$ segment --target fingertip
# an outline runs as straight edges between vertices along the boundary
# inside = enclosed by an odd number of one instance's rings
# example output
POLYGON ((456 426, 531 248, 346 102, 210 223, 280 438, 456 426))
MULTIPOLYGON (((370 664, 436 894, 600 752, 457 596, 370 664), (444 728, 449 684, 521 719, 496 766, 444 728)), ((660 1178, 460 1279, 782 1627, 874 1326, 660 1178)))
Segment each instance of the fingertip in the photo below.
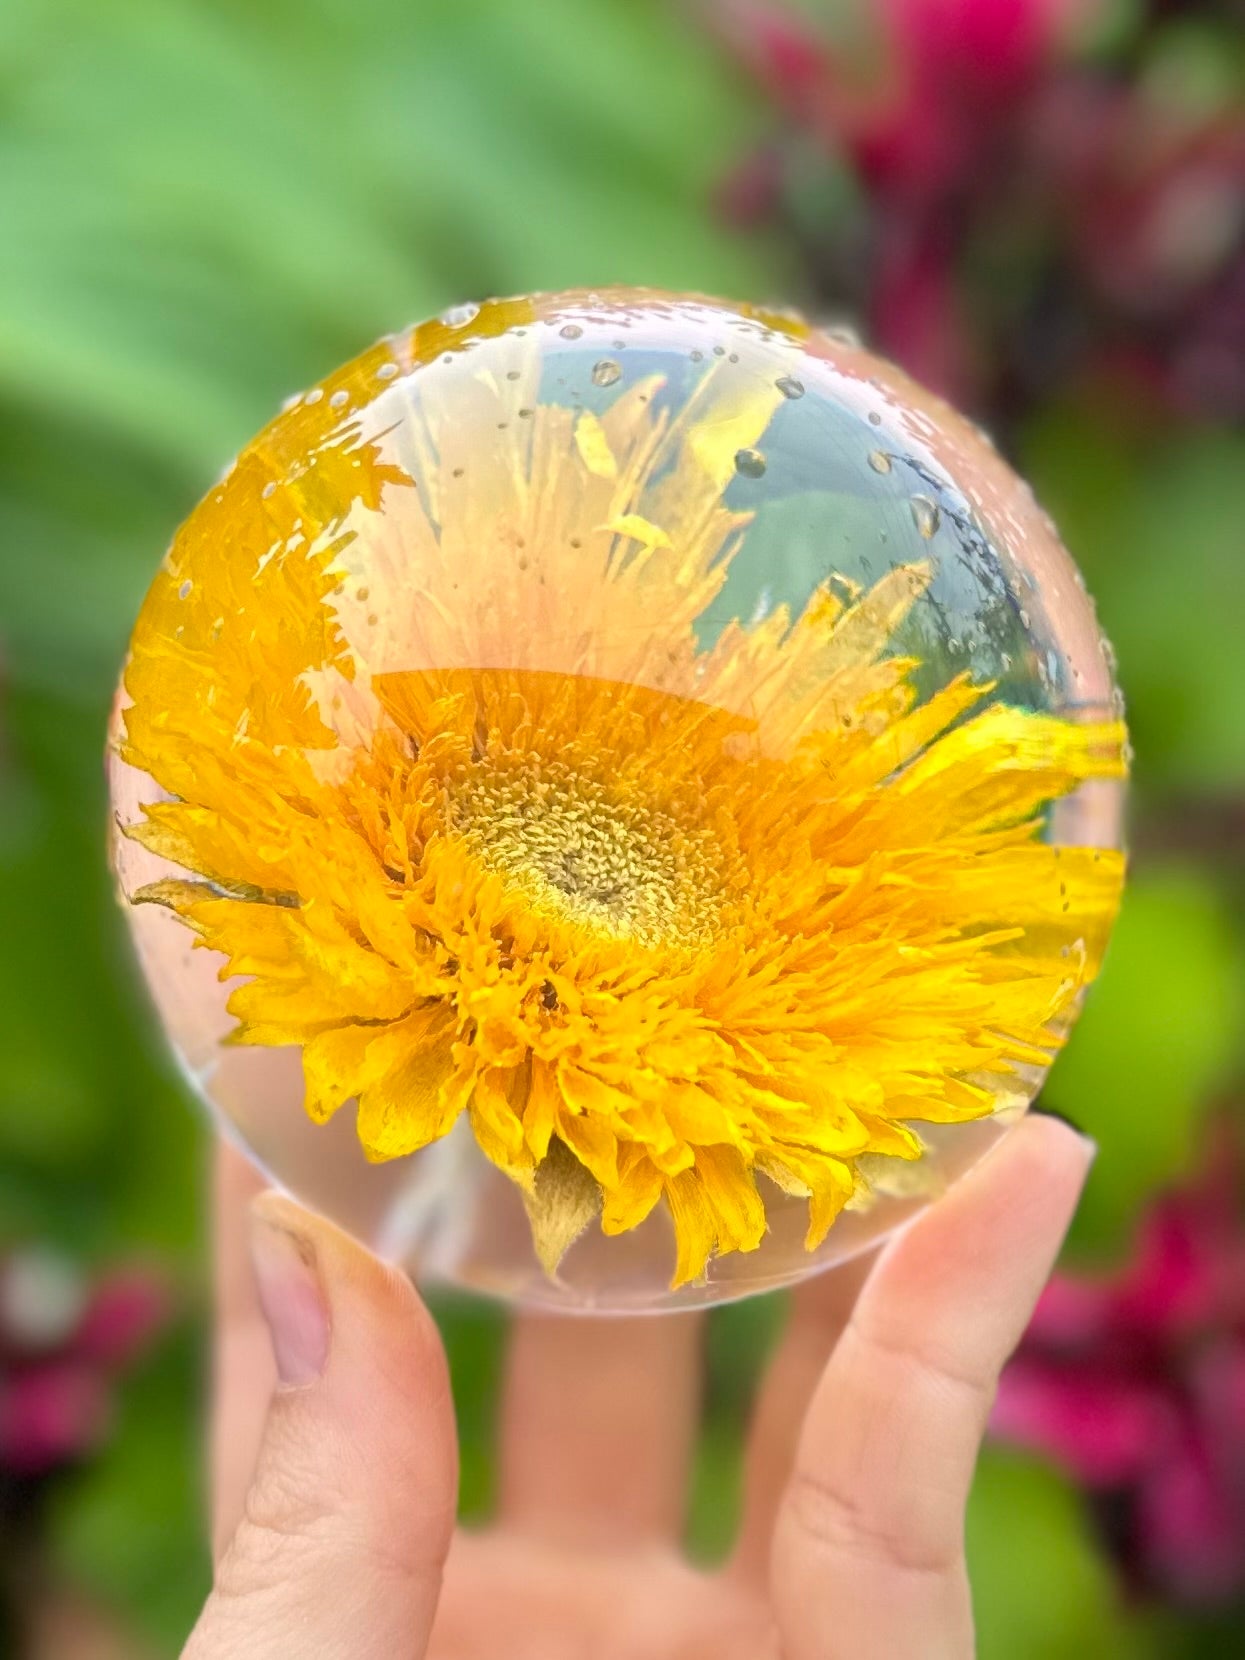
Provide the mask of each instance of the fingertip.
POLYGON ((1063 1122, 1044 1115, 1027 1115, 943 1197, 888 1244, 857 1308, 856 1323, 902 1342, 913 1332, 926 1332, 942 1350, 980 1356, 984 1372, 999 1363, 1018 1339, 1037 1296, 1059 1253, 1096 1152, 1095 1144, 1063 1122))
POLYGON ((1065 1114, 1047 1107, 1034 1105, 1017 1126, 1017 1132, 1026 1131, 1031 1139, 1039 1137, 1046 1146, 1058 1150, 1055 1156, 1071 1163, 1077 1161, 1087 1170, 1096 1159, 1099 1149, 1097 1141, 1065 1114))
POLYGON ((440 1534, 452 1523, 457 1483, 457 1449, 448 1364, 436 1324, 406 1273, 377 1257, 351 1235, 283 1193, 269 1189, 251 1204, 250 1223, 257 1282, 281 1383, 268 1424, 268 1453, 298 1464, 308 1453, 284 1454, 291 1441, 336 1466, 325 1482, 343 1495, 352 1489, 374 1515, 391 1517, 393 1526, 408 1527, 417 1516, 416 1535, 440 1534))
POLYGON ((323 1289, 335 1335, 340 1329, 346 1342, 362 1341, 388 1349, 400 1346, 406 1353, 407 1362, 420 1368, 443 1361, 439 1332, 429 1310, 408 1275, 401 1268, 378 1257, 354 1236, 279 1190, 268 1189, 255 1196, 249 1208, 253 1240, 272 1234, 291 1238, 308 1261, 313 1261, 323 1289))
POLYGON ((1000 1137, 997 1143, 916 1225, 931 1228, 997 1224, 1012 1232, 1029 1218, 1047 1227, 1061 1222, 1066 1226, 1097 1153, 1097 1144, 1062 1118, 1030 1111, 1000 1137))
POLYGON ((448 1371, 435 1325, 408 1279, 334 1224, 279 1192, 265 1191, 249 1207, 249 1240, 260 1307, 266 1319, 281 1385, 269 1405, 252 1477, 218 1570, 218 1580, 187 1654, 241 1654, 256 1630, 314 1632, 316 1653, 374 1655, 419 1652, 430 1628, 455 1516, 457 1454, 448 1371))
POLYGON ((311 1238, 322 1232, 339 1231, 315 1212, 299 1204, 287 1194, 276 1188, 264 1187, 252 1197, 249 1208, 252 1224, 285 1229, 293 1234, 311 1238))
POLYGON ((259 1193, 250 1204, 250 1225, 253 1239, 274 1231, 296 1240, 307 1257, 315 1259, 331 1285, 349 1291, 352 1297, 386 1302, 412 1291, 408 1279, 375 1256, 364 1244, 317 1212, 302 1205, 280 1190, 269 1188, 259 1193))
POLYGON ((1063 1117, 1045 1111, 1031 1110, 1003 1139, 982 1173, 989 1179, 989 1163, 997 1158, 1004 1167, 996 1179, 1028 1184, 1052 1222, 1058 1210, 1066 1211, 1063 1226, 1067 1226, 1099 1150, 1095 1141, 1063 1117))
POLYGON ((250 1233, 251 1256, 259 1302, 269 1328, 279 1384, 288 1389, 308 1386, 321 1376, 329 1359, 330 1315, 319 1259, 313 1240, 298 1216, 291 1218, 276 1207, 261 1207, 258 1203, 252 1207, 250 1233))

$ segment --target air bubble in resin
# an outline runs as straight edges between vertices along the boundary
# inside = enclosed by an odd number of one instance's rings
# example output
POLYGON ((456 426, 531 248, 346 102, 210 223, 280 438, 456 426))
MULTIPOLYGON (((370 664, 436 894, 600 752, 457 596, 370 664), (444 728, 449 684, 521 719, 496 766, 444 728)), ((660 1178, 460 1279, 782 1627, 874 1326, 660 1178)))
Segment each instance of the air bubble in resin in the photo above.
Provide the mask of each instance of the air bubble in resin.
POLYGON ((653 1310, 713 1302, 788 1283, 864 1249, 944 1190, 1025 1110, 1097 971, 1120 894, 1119 812, 1126 751, 1111 663, 1070 560, 1026 490, 971 426, 849 339, 781 314, 699 298, 620 290, 465 304, 369 350, 284 409, 180 530, 139 615, 109 735, 116 881, 157 1010, 193 1088, 274 1180, 422 1275, 534 1305, 589 1311, 653 1310))

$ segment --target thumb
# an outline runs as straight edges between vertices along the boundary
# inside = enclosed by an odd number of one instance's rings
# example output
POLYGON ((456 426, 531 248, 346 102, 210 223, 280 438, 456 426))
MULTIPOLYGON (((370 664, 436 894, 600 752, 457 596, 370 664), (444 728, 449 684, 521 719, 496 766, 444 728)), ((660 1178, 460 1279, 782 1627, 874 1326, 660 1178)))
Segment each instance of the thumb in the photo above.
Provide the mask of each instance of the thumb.
POLYGON ((251 1248, 260 1303, 270 1328, 278 1378, 242 1520, 217 1569, 216 1584, 184 1651, 182 1660, 287 1660, 291 1654, 314 1654, 318 1660, 380 1660, 424 1654, 455 1516, 457 1472, 454 1420, 446 1363, 435 1324, 406 1276, 378 1261, 345 1234, 275 1193, 265 1193, 251 1207, 251 1248))

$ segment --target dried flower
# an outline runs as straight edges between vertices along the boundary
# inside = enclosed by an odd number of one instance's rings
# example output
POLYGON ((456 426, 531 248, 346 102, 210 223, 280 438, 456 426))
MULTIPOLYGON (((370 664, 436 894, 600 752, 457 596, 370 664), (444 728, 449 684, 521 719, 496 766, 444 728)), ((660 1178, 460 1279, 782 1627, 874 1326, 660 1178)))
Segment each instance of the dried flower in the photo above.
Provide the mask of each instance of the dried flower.
MULTIPOLYGON (((263 484, 273 454, 261 439, 176 544, 141 616, 128 669, 123 757, 166 791, 126 833, 194 876, 161 879, 134 896, 171 907, 223 961, 237 1043, 301 1047, 309 1115, 322 1121, 353 1099, 364 1153, 386 1161, 426 1147, 466 1112, 483 1152, 523 1189, 547 1267, 595 1213, 608 1234, 633 1228, 663 1201, 677 1231, 676 1284, 699 1276, 711 1254, 756 1248, 767 1226, 759 1176, 809 1200, 811 1247, 866 1182, 870 1159, 917 1159, 923 1146, 910 1121, 951 1122, 987 1115, 1016 1091, 1015 1069, 1046 1064, 1100 955, 1122 881, 1120 855, 1043 841, 1044 806, 1089 778, 1121 776, 1123 728, 1019 711, 962 675, 919 702, 914 659, 893 654, 892 636, 931 578, 928 564, 899 564, 867 590, 826 581, 796 616, 780 605, 750 628, 730 621, 703 647, 698 631, 727 580, 747 516, 723 504, 727 482, 765 470, 756 446, 784 393, 715 371, 677 419, 659 406, 660 376, 623 379, 612 358, 595 365, 600 414, 543 399, 536 350, 505 378, 463 370, 386 449, 347 423, 296 463, 298 489, 263 484)), ((495 306, 497 329, 527 316, 514 304, 495 306)))

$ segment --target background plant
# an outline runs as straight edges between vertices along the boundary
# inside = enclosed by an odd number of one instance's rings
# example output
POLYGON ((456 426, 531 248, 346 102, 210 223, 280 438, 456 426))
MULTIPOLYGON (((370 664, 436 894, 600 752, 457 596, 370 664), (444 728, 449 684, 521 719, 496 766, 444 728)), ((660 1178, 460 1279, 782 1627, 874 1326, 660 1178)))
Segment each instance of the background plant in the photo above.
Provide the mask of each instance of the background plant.
MULTIPOLYGON (((125 955, 103 861, 102 737, 108 702, 137 602, 176 523, 280 401, 385 330, 469 296, 579 283, 642 282, 860 311, 881 342, 950 387, 993 426, 1063 528, 1117 645, 1137 743, 1136 878, 1104 976, 1049 1094, 1103 1144, 1071 1250, 1083 1265, 1120 1258, 1154 1189, 1193 1166, 1206 1112, 1241 1077, 1245 938, 1239 846, 1245 822, 1245 682, 1233 666, 1245 604, 1245 446, 1228 376, 1171 380, 1174 343, 1206 335, 1229 353, 1219 322, 1245 222, 1239 167, 1244 45, 1228 4, 1035 8, 1009 99, 972 105, 975 121, 1007 125, 1014 111, 1089 85, 1114 109, 1156 91, 1199 158, 1210 145, 1214 191, 1189 172, 1184 226, 1209 213, 1213 263, 1161 312, 1139 303, 1136 268, 1124 315, 1102 301, 1098 263, 1123 268, 1125 240, 1092 188, 1051 231, 1051 178, 1031 150, 999 179, 999 149, 976 141, 939 175, 947 243, 913 261, 895 309, 879 308, 877 249, 926 225, 930 201, 903 193, 829 95, 835 76, 861 76, 853 121, 887 88, 887 54, 911 53, 929 6, 825 3, 786 10, 713 6, 690 12, 661 0, 476 1, 126 0, 10 0, 0 14, 0 1153, 0 1245, 50 1240, 87 1263, 152 1250, 202 1311, 204 1134, 152 1032, 125 955), (917 352, 911 319, 940 313, 975 324, 951 369, 917 352), (796 104, 756 48, 757 29, 804 78, 796 104), (1039 326, 1052 315, 1080 344, 1053 357, 1039 326)), ((174 1654, 206 1582, 199 1509, 201 1314, 125 1386, 109 1443, 50 1493, 43 1544, 50 1572, 119 1608, 159 1653, 174 1654)), ((1072 1484, 1033 1456, 994 1449, 983 1462, 970 1525, 983 1655, 1233 1653, 1225 1617, 1126 1606, 1072 1484)), ((782 1311, 767 1300, 715 1315, 709 1337, 711 1413, 698 1471, 693 1536, 710 1553, 727 1530, 755 1354, 782 1311)), ((487 1504, 488 1421, 502 1325, 491 1310, 446 1308, 465 1442, 464 1507, 487 1504)), ((896 116, 895 143, 913 143, 989 48, 988 3, 945 3, 964 24, 896 116)))

